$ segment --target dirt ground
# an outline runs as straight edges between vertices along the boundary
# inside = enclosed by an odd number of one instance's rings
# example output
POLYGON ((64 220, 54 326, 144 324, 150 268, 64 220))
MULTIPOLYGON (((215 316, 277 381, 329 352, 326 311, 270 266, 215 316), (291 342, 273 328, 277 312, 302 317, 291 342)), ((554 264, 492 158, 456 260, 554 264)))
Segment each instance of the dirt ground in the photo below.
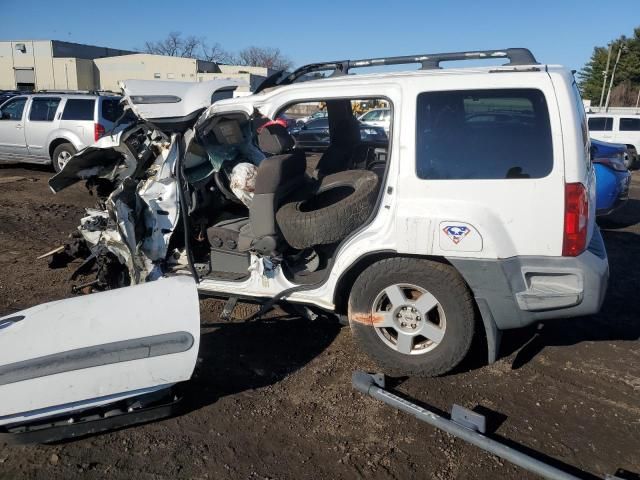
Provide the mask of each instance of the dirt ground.
MULTIPOLYGON (((221 303, 205 299, 201 303, 202 323, 201 366, 187 387, 186 412, 175 418, 52 446, 13 446, 0 444, 0 479, 37 478, 135 478, 139 480, 166 478, 245 478, 268 479, 343 478, 528 479, 534 476, 352 390, 350 380, 353 369, 376 369, 354 346, 349 330, 327 320, 310 321, 284 316, 257 323, 217 323, 221 303)), ((640 473, 640 294, 640 175, 635 173, 631 199, 604 233, 611 266, 610 288, 601 314, 591 317, 546 322, 539 330, 532 328, 506 334, 502 347, 502 359, 490 366, 484 365, 481 348, 454 374, 434 379, 394 379, 392 385, 404 394, 448 413, 453 402, 471 408, 481 406, 488 410, 494 437, 509 441, 546 459, 577 467, 584 478, 623 470, 640 473)), ((70 296, 69 269, 50 270, 46 261, 35 257, 61 244, 77 224, 84 207, 94 203, 81 184, 54 196, 45 184, 50 174, 45 167, 0 166, 0 316, 44 302, 70 296)))

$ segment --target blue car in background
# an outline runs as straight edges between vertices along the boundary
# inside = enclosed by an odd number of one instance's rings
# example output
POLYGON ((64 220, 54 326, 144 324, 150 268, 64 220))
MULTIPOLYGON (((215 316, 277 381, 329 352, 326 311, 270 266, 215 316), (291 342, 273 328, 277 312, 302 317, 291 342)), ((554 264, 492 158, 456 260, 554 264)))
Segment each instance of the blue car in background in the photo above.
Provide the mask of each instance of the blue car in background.
POLYGON ((594 166, 596 177, 596 216, 603 216, 609 215, 612 213, 628 199, 630 179, 631 175, 625 164, 626 146, 621 144, 617 144, 591 139, 591 155, 594 166))

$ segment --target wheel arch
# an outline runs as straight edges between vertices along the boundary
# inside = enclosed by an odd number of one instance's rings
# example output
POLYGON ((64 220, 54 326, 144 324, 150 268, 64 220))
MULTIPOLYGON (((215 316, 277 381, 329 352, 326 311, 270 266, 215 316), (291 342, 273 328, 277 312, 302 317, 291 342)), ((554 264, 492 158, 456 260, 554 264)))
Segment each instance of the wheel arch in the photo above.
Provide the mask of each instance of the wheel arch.
POLYGON ((53 162, 53 154, 55 150, 58 146, 63 144, 68 143, 75 147, 74 143, 70 140, 66 138, 62 137, 60 137, 55 139, 50 143, 48 149, 49 157, 53 162))
MULTIPOLYGON (((334 298, 335 312, 342 316, 347 314, 349 297, 351 292, 351 288, 355 280, 364 270, 377 261, 390 258, 413 258, 433 261, 456 267, 444 257, 439 256, 417 255, 400 254, 392 250, 380 250, 366 253, 348 267, 339 277, 334 292, 334 298)), ((489 307, 484 300, 478 302, 471 288, 461 272, 456 268, 470 292, 473 299, 477 323, 482 324, 484 335, 483 341, 487 349, 488 364, 494 363, 498 358, 501 333, 494 320, 489 307)))
POLYGON ((451 265, 444 257, 419 255, 400 254, 393 250, 380 250, 376 251, 368 252, 360 257, 347 268, 339 277, 334 290, 334 299, 335 311, 340 314, 346 314, 351 287, 356 278, 367 268, 374 263, 380 260, 391 258, 412 258, 429 260, 451 265))

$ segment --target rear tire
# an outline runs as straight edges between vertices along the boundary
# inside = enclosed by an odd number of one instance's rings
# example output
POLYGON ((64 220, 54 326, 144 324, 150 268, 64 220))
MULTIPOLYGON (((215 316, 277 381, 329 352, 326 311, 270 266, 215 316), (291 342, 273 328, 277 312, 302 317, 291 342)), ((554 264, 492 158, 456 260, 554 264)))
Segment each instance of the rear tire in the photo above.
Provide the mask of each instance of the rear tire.
POLYGON ((462 361, 470 349, 475 329, 474 304, 471 294, 461 276, 452 266, 431 260, 411 258, 390 258, 376 262, 363 271, 354 283, 349 300, 349 322, 356 343, 387 373, 397 375, 424 376, 437 376, 449 372, 462 361))
POLYGON ((78 152, 71 143, 62 143, 55 148, 52 157, 52 161, 55 172, 59 173, 70 158, 78 152))

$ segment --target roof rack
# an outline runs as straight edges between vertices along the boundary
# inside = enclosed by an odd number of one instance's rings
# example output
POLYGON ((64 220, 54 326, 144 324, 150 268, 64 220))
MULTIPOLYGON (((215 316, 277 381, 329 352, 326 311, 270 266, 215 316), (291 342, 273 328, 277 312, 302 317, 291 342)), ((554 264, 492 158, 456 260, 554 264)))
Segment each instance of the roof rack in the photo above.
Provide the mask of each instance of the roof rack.
POLYGON ((120 96, 122 94, 120 93, 108 90, 75 90, 53 89, 42 89, 31 93, 44 94, 55 94, 90 95, 116 95, 120 96))
POLYGON ((351 69, 356 68, 409 64, 420 64, 423 70, 440 68, 440 62, 447 61, 476 60, 484 60, 500 58, 506 58, 510 60, 504 66, 531 65, 539 64, 529 49, 523 48, 509 48, 501 50, 491 50, 439 53, 403 56, 388 57, 354 60, 344 60, 309 64, 301 67, 289 74, 282 70, 265 79, 262 84, 258 86, 254 93, 258 93, 267 88, 290 84, 301 77, 310 73, 324 71, 333 71, 329 76, 338 76, 347 75, 351 69))

